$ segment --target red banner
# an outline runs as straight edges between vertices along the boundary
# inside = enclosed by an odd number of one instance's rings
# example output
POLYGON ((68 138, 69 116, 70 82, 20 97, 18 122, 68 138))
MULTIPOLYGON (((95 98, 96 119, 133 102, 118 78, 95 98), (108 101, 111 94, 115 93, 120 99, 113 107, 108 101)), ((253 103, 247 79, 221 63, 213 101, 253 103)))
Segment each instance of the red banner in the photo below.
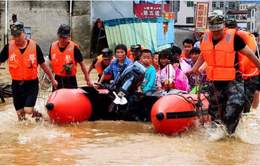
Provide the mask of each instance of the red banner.
MULTIPOLYGON (((134 13, 136 17, 143 18, 148 18, 161 17, 161 9, 162 5, 160 4, 134 4, 134 13)), ((169 12, 169 4, 164 4, 164 12, 169 12)))
POLYGON ((207 2, 198 2, 197 5, 196 13, 195 32, 203 32, 207 27, 207 19, 209 7, 209 3, 207 2))

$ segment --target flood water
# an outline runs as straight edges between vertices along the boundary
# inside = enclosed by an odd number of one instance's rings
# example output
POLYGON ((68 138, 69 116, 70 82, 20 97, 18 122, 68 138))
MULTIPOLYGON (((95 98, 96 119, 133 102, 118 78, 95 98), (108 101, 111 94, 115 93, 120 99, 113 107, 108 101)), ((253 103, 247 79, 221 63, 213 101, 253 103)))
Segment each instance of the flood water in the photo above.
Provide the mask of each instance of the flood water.
MULTIPOLYGON (((259 156, 260 152, 260 110, 254 110, 246 116, 243 116, 242 121, 239 125, 236 132, 235 137, 227 137, 220 131, 212 132, 207 126, 203 127, 199 125, 181 133, 169 136, 157 133, 151 123, 116 121, 104 121, 86 122, 71 124, 58 124, 51 122, 44 107, 50 92, 41 90, 35 108, 43 113, 44 119, 36 124, 33 119, 29 119, 23 122, 18 122, 16 113, 12 103, 12 98, 6 99, 6 103, 0 103, 0 165, 77 165, 81 164, 88 165, 186 165, 244 165, 260 164, 260 160, 259 156)), ((0 82, 10 82, 10 77, 7 70, 0 70, 0 82)), ((85 84, 81 70, 78 70, 77 79, 80 86, 85 84)), ((91 79, 93 82, 97 80, 96 72, 92 70, 91 79)), ((88 67, 90 61, 85 61, 88 67)))

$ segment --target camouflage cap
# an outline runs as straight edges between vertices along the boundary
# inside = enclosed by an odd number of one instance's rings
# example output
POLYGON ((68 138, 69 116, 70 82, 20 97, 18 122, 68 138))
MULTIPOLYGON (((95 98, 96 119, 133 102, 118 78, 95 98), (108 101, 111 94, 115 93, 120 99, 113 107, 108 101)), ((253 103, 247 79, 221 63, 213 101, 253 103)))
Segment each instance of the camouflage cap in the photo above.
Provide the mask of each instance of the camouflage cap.
POLYGON ((223 29, 224 27, 224 18, 223 14, 221 14, 217 12, 210 12, 208 17, 209 29, 211 31, 219 31, 223 29))
POLYGON ((237 27, 237 23, 235 19, 225 19, 225 23, 226 27, 231 28, 236 28, 237 27))

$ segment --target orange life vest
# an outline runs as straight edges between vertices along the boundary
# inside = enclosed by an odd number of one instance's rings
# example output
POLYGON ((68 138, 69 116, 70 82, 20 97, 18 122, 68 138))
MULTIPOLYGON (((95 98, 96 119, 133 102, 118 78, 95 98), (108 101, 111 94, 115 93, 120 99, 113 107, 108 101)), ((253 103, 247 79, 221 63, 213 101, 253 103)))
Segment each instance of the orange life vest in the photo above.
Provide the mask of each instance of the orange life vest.
POLYGON ((37 71, 38 66, 37 57, 36 45, 37 43, 36 42, 32 40, 26 39, 29 42, 23 54, 22 55, 19 49, 14 40, 10 41, 9 44, 9 71, 13 80, 23 81, 24 80, 33 80, 37 78, 38 70, 37 71))
POLYGON ((54 42, 53 41, 51 48, 51 62, 53 69, 53 70, 56 75, 63 76, 67 76, 66 71, 63 71, 64 67, 63 65, 68 65, 72 63, 73 64, 72 71, 71 75, 69 76, 74 76, 77 72, 77 63, 74 58, 74 50, 75 46, 78 47, 78 45, 71 41, 69 41, 69 43, 64 51, 65 52, 61 52, 58 44, 58 41, 54 42))
MULTIPOLYGON (((243 79, 245 79, 245 80, 249 77, 251 77, 259 75, 259 72, 257 68, 243 53, 239 52, 238 53, 240 57, 241 55, 241 60, 242 58, 240 65, 241 71, 243 75, 243 79)), ((237 31, 237 33, 236 34, 242 38, 245 43, 255 55, 256 49, 257 51, 257 46, 256 44, 254 35, 251 34, 247 32, 243 31, 237 31)))
MULTIPOLYGON (((97 70, 98 74, 98 75, 102 75, 103 73, 102 67, 103 55, 102 54, 97 57, 97 61, 95 65, 95 69, 97 70)), ((111 75, 105 75, 104 79, 107 80, 111 79, 111 75)), ((112 57, 110 61, 110 62, 116 58, 112 57)))
POLYGON ((212 42, 212 35, 210 31, 209 30, 205 30, 203 39, 201 43, 201 49, 200 47, 203 56, 207 64, 206 70, 207 78, 212 81, 225 81, 234 80, 235 76, 236 76, 235 61, 235 55, 236 51, 234 51, 234 44, 235 30, 231 29, 227 29, 229 30, 224 31, 223 38, 214 46, 212 42))
POLYGON ((182 58, 186 58, 185 51, 182 51, 181 55, 179 56, 182 58))

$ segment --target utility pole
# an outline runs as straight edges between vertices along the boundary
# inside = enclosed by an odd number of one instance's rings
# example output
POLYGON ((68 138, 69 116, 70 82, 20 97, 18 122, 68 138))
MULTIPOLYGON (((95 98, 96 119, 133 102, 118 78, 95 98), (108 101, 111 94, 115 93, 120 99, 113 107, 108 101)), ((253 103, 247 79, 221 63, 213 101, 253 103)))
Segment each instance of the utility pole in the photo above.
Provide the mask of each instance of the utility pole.
POLYGON ((74 0, 70 0, 69 11, 69 23, 71 30, 71 41, 72 39, 72 14, 73 6, 72 8, 73 2, 72 1, 74 0))
POLYGON ((4 38, 4 44, 6 45, 8 42, 7 28, 7 21, 8 9, 7 11, 8 4, 7 6, 8 0, 6 0, 5 3, 5 25, 4 38))
POLYGON ((164 18, 164 0, 162 0, 161 13, 161 17, 164 18))

